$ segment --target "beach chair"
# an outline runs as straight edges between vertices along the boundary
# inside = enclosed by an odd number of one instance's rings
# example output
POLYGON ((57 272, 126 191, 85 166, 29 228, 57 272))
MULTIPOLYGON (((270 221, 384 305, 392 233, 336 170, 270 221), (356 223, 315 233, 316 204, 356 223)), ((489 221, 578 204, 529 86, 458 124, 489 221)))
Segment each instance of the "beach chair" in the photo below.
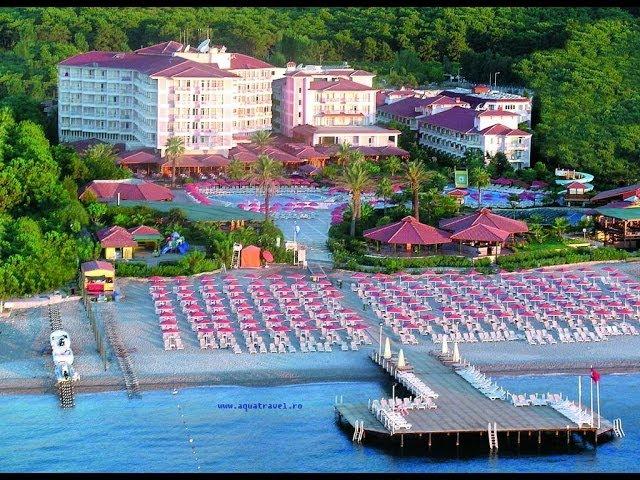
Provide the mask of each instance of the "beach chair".
POLYGON ((233 353, 237 354, 241 354, 242 352, 241 348, 237 344, 233 344, 232 347, 232 349, 233 353))
POLYGON ((308 348, 305 342, 301 342, 300 344, 300 348, 301 352, 305 353, 309 353, 309 352, 308 348))
POLYGON ((330 343, 329 342, 325 342, 324 347, 325 348, 325 352, 332 352, 332 348, 330 343))
POLYGON ((259 352, 262 353, 268 353, 267 350, 266 345, 265 347, 264 343, 261 343, 259 346, 259 352))
POLYGON ((288 346, 287 344, 288 352, 291 353, 296 353, 296 351, 297 351, 293 345, 289 344, 288 346))
POLYGON ((353 351, 358 351, 358 347, 355 341, 352 341, 350 344, 352 352, 353 351))
POLYGON ((280 343, 278 346, 278 353, 286 353, 286 348, 284 343, 280 343))
POLYGON ((341 350, 344 351, 348 351, 349 349, 348 345, 344 342, 342 342, 341 345, 341 350))
POLYGON ((269 352, 272 353, 277 353, 277 348, 275 344, 274 343, 270 343, 269 348, 269 352))
POLYGON ((316 345, 316 350, 319 352, 324 352, 324 344, 322 342, 318 342, 316 345))
POLYGON ((316 349, 314 343, 313 344, 311 340, 307 342, 308 350, 311 352, 316 352, 316 349))

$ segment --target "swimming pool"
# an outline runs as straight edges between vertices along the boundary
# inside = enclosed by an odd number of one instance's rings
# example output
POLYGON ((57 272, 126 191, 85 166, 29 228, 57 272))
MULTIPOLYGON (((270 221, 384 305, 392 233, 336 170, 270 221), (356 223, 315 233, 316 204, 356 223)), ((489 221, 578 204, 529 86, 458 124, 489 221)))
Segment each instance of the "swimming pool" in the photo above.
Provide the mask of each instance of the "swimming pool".
MULTIPOLYGON (((491 207, 502 207, 507 208, 511 206, 509 199, 511 192, 487 188, 482 190, 482 206, 491 207)), ((529 190, 525 190, 520 194, 515 194, 519 196, 518 206, 523 207, 527 207, 537 205, 541 205, 547 192, 541 192, 529 190)), ((479 204, 479 193, 477 188, 470 187, 466 189, 469 194, 464 197, 464 205, 476 208, 479 204)), ((446 187, 444 193, 447 193, 454 189, 451 187, 446 187)))

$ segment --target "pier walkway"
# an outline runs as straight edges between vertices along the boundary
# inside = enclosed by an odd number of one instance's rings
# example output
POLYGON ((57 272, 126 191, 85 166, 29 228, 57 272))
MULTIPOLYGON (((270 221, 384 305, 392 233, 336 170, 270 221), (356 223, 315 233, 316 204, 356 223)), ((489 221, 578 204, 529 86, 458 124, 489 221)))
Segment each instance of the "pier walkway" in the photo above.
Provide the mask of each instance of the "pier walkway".
MULTIPOLYGON (((357 422, 361 422, 365 433, 389 438, 398 438, 402 445, 406 437, 418 437, 427 436, 430 445, 432 435, 456 435, 458 443, 461 434, 474 434, 481 438, 488 433, 489 425, 494 425, 499 435, 506 436, 510 434, 517 438, 520 444, 520 434, 527 437, 537 435, 538 445, 542 440, 542 435, 564 436, 568 443, 575 433, 596 444, 602 436, 605 440, 613 436, 613 424, 602 418, 600 429, 586 425, 580 426, 550 406, 516 406, 509 400, 490 399, 455 372, 453 366, 445 364, 435 356, 426 354, 420 355, 414 353, 405 356, 407 363, 413 368, 412 373, 439 396, 432 401, 438 406, 432 409, 408 409, 403 417, 411 428, 396 428, 393 432, 383 424, 369 408, 367 403, 340 403, 335 406, 337 416, 341 423, 345 422, 355 429, 357 422)), ((378 359, 378 351, 372 351, 371 359, 382 367, 395 381, 397 356, 389 360, 378 359)), ((407 397, 414 394, 405 390, 399 380, 396 387, 396 397, 407 397)), ((489 445, 488 440, 480 440, 489 445)))

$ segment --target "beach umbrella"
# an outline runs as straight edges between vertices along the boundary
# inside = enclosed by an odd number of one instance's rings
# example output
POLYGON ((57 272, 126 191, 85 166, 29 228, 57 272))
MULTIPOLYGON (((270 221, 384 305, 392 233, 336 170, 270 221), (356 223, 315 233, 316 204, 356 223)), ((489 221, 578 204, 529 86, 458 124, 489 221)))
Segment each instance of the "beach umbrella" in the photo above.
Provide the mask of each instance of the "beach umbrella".
POLYGON ((454 342, 453 351, 453 361, 455 362, 459 362, 460 360, 460 354, 459 352, 458 341, 454 342))
POLYGON ((391 350, 390 341, 388 337, 386 337, 384 351, 383 355, 385 359, 387 359, 391 358, 391 350))
POLYGON ((398 368, 402 368, 406 366, 406 364, 404 354, 402 349, 401 348, 398 355, 398 359, 397 366, 398 368))
POLYGON ((448 349, 447 338, 448 337, 444 336, 442 342, 442 352, 440 352, 444 355, 449 353, 448 349))

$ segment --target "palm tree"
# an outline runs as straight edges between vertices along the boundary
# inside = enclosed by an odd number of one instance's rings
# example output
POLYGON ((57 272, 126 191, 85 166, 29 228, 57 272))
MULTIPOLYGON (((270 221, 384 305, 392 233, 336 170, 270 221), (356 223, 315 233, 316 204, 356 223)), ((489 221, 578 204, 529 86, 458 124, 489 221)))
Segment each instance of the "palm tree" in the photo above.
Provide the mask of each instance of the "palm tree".
POLYGON ((515 210, 519 202, 519 196, 514 193, 510 193, 508 197, 508 201, 513 211, 513 218, 517 218, 515 216, 515 210))
POLYGON ((472 179, 471 183, 477 187, 478 191, 478 206, 481 207, 482 205, 482 188, 487 187, 490 183, 490 176, 486 169, 482 167, 475 167, 470 170, 469 175, 472 179))
POLYGON ((255 131, 251 136, 251 142, 257 146, 261 148, 265 147, 272 143, 274 139, 273 138, 271 132, 267 130, 255 131))
POLYGON ((116 164, 117 157, 113 145, 105 143, 98 143, 85 151, 84 155, 87 157, 91 157, 99 159, 103 161, 107 161, 108 160, 116 164))
POLYGON ((183 138, 179 137, 169 137, 165 145, 165 154, 168 158, 171 163, 172 173, 171 186, 175 188, 175 184, 176 164, 178 159, 183 155, 185 151, 185 147, 183 138))
POLYGON ((395 156, 391 156, 386 159, 385 166, 387 171, 391 177, 394 177, 397 173, 401 171, 403 164, 399 157, 395 156))
POLYGON ((425 170, 424 165, 421 161, 415 161, 408 164, 405 174, 405 178, 411 191, 412 197, 412 205, 413 215, 419 222, 419 195, 422 184, 428 180, 431 174, 425 170))
POLYGON ((529 233, 537 243, 542 243, 547 235, 544 229, 541 224, 537 223, 529 223, 529 233))
POLYGON ((348 142, 342 142, 338 147, 338 149, 335 155, 336 156, 337 164, 343 167, 345 167, 350 159, 350 155, 352 151, 351 146, 348 142))
POLYGON ((265 217, 265 221, 269 221, 269 202, 271 197, 275 191, 277 180, 281 178, 283 169, 282 163, 265 154, 259 155, 256 161, 252 166, 252 170, 250 174, 250 178, 257 183, 259 189, 264 192, 265 217))
POLYGON ((238 160, 234 158, 230 162, 226 170, 226 174, 230 179, 235 180, 239 180, 245 176, 245 169, 242 163, 238 160))
POLYGON ((354 149, 352 149, 349 154, 348 157, 348 161, 350 164, 363 162, 366 160, 364 155, 361 151, 354 149))
POLYGON ((347 165, 344 170, 343 177, 337 182, 351 191, 352 201, 352 214, 350 232, 350 236, 355 237, 355 233, 356 221, 360 219, 361 215, 361 197, 363 190, 371 186, 372 181, 362 162, 355 162, 347 165))
POLYGON ((570 224, 566 217, 556 217, 552 226, 552 230, 557 238, 561 240, 563 236, 567 231, 570 226, 570 224))
POLYGON ((387 203, 388 199, 393 195, 393 187, 391 182, 388 177, 383 177, 380 181, 377 186, 376 195, 384 199, 383 214, 386 215, 387 203))

